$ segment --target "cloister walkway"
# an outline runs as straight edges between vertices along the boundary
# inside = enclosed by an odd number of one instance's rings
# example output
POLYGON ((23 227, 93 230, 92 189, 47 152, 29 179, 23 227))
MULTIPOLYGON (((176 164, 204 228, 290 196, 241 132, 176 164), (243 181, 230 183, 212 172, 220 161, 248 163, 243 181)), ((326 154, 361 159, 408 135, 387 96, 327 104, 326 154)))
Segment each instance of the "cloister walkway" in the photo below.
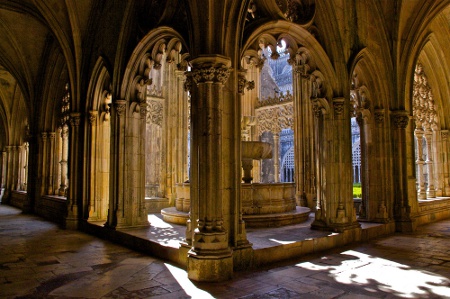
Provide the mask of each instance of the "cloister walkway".
POLYGON ((194 283, 187 279, 186 271, 170 263, 81 232, 60 229, 57 225, 32 215, 23 215, 19 209, 0 204, 0 298, 7 298, 291 298, 450 298, 450 219, 420 227, 413 234, 396 234, 361 244, 355 244, 338 248, 250 271, 236 273, 233 280, 220 283, 194 283))

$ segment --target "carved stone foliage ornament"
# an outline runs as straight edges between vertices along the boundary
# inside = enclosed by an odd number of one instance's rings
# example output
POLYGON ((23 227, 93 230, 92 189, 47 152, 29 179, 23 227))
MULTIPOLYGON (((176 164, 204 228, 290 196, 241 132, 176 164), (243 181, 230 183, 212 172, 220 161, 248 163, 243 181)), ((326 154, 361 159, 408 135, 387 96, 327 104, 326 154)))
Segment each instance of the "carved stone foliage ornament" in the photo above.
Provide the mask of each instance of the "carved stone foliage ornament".
POLYGON ((225 66, 206 66, 205 65, 196 68, 191 71, 193 80, 196 84, 207 83, 219 83, 224 84, 227 80, 230 74, 230 68, 225 66))
POLYGON ((256 115, 259 133, 267 132, 278 133, 283 129, 289 128, 293 128, 294 122, 294 114, 293 103, 289 102, 284 104, 275 106, 267 107, 256 109, 255 113, 256 115))
POLYGON ((238 80, 238 93, 243 94, 244 94, 244 89, 247 88, 247 90, 251 90, 254 89, 255 85, 254 81, 248 81, 245 77, 244 75, 239 75, 238 80))
POLYGON ((289 102, 293 102, 293 97, 291 93, 287 90, 286 94, 282 93, 273 97, 268 97, 263 100, 258 101, 255 106, 255 108, 259 108, 261 107, 278 105, 284 103, 289 102))
POLYGON ((155 100, 148 100, 147 103, 146 111, 147 115, 147 123, 152 123, 156 125, 161 126, 162 125, 163 115, 163 106, 162 102, 155 100))
POLYGON ((438 118, 431 88, 428 83, 428 80, 422 66, 419 62, 416 66, 414 75, 413 90, 413 114, 416 125, 416 127, 429 128, 434 128, 438 126, 438 118))

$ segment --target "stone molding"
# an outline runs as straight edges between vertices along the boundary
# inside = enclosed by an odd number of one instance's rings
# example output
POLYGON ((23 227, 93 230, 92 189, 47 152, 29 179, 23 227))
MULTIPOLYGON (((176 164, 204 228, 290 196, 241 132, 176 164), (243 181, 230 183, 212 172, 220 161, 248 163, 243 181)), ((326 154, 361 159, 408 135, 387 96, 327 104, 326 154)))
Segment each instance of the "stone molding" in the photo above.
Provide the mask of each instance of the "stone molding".
POLYGON ((96 126, 97 122, 96 122, 98 114, 98 111, 91 111, 93 110, 89 111, 89 122, 91 126, 96 126))
POLYGON ((334 111, 336 115, 341 115, 344 111, 345 98, 334 98, 333 101, 333 105, 334 111))
POLYGON ((381 125, 384 123, 385 116, 385 112, 384 109, 375 109, 374 115, 375 123, 381 125))

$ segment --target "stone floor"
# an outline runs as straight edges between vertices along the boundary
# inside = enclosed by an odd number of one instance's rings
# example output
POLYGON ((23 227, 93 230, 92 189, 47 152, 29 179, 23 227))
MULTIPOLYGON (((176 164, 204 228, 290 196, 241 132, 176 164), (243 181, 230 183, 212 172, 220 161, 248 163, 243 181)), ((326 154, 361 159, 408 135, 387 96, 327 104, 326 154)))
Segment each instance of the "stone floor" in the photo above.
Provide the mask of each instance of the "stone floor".
POLYGON ((236 273, 234 280, 221 283, 194 283, 187 279, 186 271, 166 262, 80 232, 63 230, 56 225, 34 216, 21 214, 19 210, 0 204, 0 298, 285 298, 450 298, 450 219, 421 227, 413 234, 398 234, 374 240, 368 243, 352 245, 272 266, 254 271, 236 273))

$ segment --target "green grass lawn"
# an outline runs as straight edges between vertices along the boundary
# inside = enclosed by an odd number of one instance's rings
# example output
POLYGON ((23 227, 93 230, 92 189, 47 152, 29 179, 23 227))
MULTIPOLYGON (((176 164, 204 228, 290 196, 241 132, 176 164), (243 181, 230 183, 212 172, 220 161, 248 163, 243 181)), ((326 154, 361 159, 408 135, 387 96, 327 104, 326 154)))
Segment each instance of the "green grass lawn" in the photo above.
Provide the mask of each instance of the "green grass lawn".
POLYGON ((356 198, 361 198, 362 191, 361 184, 359 183, 354 183, 353 186, 353 197, 356 198))

